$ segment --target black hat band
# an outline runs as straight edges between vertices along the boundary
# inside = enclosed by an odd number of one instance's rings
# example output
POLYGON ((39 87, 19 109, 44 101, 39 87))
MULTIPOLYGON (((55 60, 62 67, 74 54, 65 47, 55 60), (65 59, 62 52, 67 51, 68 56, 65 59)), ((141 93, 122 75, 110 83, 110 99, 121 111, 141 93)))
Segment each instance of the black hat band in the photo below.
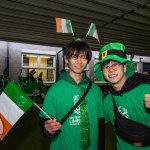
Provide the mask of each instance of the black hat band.
POLYGON ((109 55, 116 55, 122 58, 127 58, 126 54, 121 50, 107 50, 103 52, 102 52, 101 56, 100 54, 99 60, 101 60, 108 56, 109 55))

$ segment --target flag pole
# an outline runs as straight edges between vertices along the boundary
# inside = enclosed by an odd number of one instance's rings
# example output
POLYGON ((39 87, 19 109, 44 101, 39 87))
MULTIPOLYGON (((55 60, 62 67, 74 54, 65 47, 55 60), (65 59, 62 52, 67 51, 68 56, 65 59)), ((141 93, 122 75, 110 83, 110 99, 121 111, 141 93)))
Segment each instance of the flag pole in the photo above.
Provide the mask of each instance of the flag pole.
POLYGON ((34 104, 39 110, 40 108, 40 112, 41 111, 51 120, 53 119, 44 111, 35 103, 34 104))
POLYGON ((87 33, 83 34, 80 38, 84 40, 86 39, 86 34, 87 33))
POLYGON ((74 32, 72 32, 74 40, 75 40, 75 37, 74 32))

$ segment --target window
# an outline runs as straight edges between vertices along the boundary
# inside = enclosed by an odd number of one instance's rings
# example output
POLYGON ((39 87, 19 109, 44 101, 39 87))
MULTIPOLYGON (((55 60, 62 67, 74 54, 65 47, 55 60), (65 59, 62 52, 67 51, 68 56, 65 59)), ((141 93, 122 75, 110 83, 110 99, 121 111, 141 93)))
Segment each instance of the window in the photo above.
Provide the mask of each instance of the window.
POLYGON ((56 81, 55 74, 55 56, 47 55, 31 54, 27 54, 23 53, 22 56, 22 75, 26 77, 30 76, 29 75, 29 72, 33 69, 35 69, 36 73, 34 75, 35 78, 38 79, 38 76, 42 71, 43 75, 42 73, 42 78, 43 82, 54 82, 56 81))
POLYGON ((37 65, 38 61, 38 56, 36 55, 30 55, 26 54, 28 55, 24 54, 23 55, 23 66, 26 67, 38 67, 38 63, 37 65))
POLYGON ((135 72, 138 72, 138 64, 140 63, 136 62, 133 62, 134 66, 135 72))

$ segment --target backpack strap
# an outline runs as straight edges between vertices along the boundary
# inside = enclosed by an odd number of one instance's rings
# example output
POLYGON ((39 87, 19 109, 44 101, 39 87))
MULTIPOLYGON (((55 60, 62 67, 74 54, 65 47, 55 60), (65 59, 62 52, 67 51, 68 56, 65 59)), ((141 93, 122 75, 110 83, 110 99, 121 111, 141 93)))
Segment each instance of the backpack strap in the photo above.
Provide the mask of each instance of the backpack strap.
POLYGON ((115 101, 113 95, 112 97, 113 103, 114 115, 118 113, 116 112, 119 112, 115 101))

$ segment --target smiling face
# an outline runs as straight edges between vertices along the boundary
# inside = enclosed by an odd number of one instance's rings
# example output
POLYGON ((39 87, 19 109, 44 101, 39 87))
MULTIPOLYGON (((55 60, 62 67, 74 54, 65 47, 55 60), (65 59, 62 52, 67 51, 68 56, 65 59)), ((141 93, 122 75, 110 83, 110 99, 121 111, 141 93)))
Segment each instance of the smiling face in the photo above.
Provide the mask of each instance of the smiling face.
POLYGON ((89 62, 90 62, 92 55, 91 49, 90 48, 86 42, 81 40, 77 40, 70 42, 68 46, 64 49, 64 56, 66 64, 68 65, 69 71, 70 76, 74 79, 76 83, 78 83, 82 80, 84 72, 84 70, 89 62))
POLYGON ((72 55, 70 59, 66 59, 65 57, 65 62, 67 63, 70 70, 69 72, 70 74, 73 78, 78 75, 78 76, 81 75, 82 77, 83 73, 83 72, 86 67, 88 63, 88 60, 85 54, 83 53, 79 54, 78 56, 76 55, 72 55))
POLYGON ((102 71, 104 76, 106 80, 110 82, 114 88, 114 89, 118 91, 121 90, 122 87, 126 80, 125 74, 126 72, 126 65, 118 63, 118 62, 113 61, 109 61, 107 65, 107 63, 102 66, 102 71))

